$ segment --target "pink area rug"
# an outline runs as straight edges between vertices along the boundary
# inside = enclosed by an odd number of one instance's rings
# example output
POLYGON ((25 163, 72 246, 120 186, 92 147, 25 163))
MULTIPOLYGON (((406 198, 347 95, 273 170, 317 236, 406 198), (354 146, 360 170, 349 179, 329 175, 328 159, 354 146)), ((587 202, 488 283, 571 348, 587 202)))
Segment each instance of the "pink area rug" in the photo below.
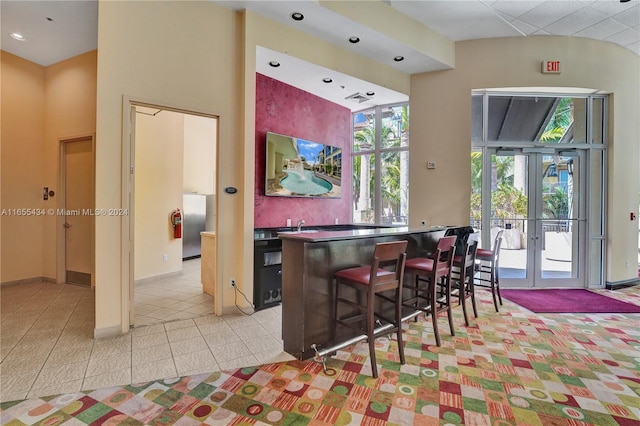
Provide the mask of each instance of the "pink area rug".
POLYGON ((513 290, 505 289, 500 292, 503 297, 535 313, 640 313, 640 306, 629 303, 591 291, 584 289, 521 289, 513 290))

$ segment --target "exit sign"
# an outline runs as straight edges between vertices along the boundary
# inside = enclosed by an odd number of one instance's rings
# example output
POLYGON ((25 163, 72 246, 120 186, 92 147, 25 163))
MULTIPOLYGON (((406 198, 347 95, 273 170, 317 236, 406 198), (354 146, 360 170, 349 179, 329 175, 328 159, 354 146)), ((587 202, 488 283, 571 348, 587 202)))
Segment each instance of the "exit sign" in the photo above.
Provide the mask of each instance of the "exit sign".
POLYGON ((559 74, 561 71, 560 65, 560 61, 556 61, 548 60, 542 62, 542 73, 554 73, 559 74))

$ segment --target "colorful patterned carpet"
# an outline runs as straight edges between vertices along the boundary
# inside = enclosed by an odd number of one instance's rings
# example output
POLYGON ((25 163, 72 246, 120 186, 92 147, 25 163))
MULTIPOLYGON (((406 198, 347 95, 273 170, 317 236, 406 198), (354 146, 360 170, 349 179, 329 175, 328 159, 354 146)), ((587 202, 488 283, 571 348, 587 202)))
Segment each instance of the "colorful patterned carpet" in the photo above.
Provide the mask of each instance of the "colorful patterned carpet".
MULTIPOLYGON (((435 346, 430 321, 409 322, 405 331, 407 364, 400 367, 395 341, 382 338, 376 341, 378 362, 381 370, 378 380, 371 378, 367 344, 362 343, 339 352, 329 360, 327 373, 314 361, 280 363, 106 389, 0 404, 0 422, 4 425, 203 425, 479 425, 575 426, 640 425, 640 314, 534 314, 506 300, 500 314, 494 313, 489 296, 482 291, 479 319, 472 319, 470 327, 464 327, 460 308, 455 309, 456 337, 448 336, 446 318, 442 318, 443 347, 435 346)), ((601 292, 640 305, 640 286, 612 292, 601 292)))

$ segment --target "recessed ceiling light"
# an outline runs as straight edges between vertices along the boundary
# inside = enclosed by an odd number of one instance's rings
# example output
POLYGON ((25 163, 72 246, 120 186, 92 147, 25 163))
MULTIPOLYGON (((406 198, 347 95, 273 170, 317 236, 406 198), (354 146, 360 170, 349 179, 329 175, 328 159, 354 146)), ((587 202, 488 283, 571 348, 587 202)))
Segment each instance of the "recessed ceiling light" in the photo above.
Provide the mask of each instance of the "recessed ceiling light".
POLYGON ((276 68, 280 66, 281 64, 277 61, 271 61, 270 60, 269 65, 272 67, 276 68))
POLYGON ((356 36, 352 36, 348 38, 349 42, 355 44, 360 42, 360 38, 356 36))
POLYGON ((324 78, 321 80, 325 83, 332 83, 333 81, 332 79, 327 77, 328 78, 324 78))
POLYGON ((393 59, 394 61, 399 62, 403 61, 405 59, 404 56, 398 55, 400 56, 395 56, 393 59))
POLYGON ((296 21, 300 21, 304 19, 304 15, 302 13, 298 12, 294 12, 291 14, 291 18, 296 21))
POLYGON ((375 94, 375 92, 373 91, 370 91, 366 92, 366 95, 369 96, 374 96, 375 94))
POLYGON ((11 33, 10 32, 10 37, 11 37, 16 40, 21 41, 25 41, 26 39, 23 35, 15 32, 11 33))

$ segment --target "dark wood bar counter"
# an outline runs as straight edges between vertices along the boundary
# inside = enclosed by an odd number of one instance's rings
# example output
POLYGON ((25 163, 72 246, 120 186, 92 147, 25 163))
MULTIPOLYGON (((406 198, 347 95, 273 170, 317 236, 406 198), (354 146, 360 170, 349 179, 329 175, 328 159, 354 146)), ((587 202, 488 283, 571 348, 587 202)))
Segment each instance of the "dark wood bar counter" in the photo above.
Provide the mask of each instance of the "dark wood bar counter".
MULTIPOLYGON (((408 240, 407 257, 423 256, 434 251, 438 239, 444 235, 447 227, 436 227, 411 229, 405 228, 384 228, 335 231, 310 230, 299 232, 287 232, 277 234, 282 241, 282 331, 285 351, 301 360, 311 358, 315 353, 311 346, 315 345, 319 348, 326 348, 335 343, 332 335, 333 323, 334 273, 339 270, 351 267, 370 264, 375 244, 379 242, 408 240)), ((343 341, 354 336, 353 331, 344 327, 338 330, 336 341, 343 341)))

